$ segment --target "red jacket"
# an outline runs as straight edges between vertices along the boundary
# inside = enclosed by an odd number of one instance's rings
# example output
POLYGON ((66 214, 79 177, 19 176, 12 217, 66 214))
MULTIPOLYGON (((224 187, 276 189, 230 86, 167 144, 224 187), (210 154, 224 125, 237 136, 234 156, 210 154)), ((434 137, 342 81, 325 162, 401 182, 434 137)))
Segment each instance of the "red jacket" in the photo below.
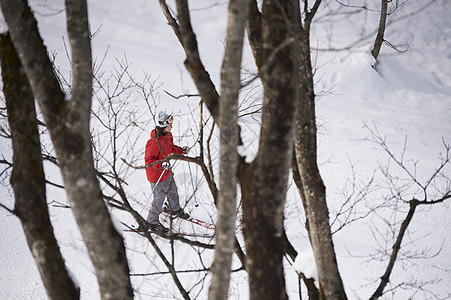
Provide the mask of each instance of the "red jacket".
MULTIPOLYGON (((183 154, 182 148, 173 144, 173 138, 170 132, 163 136, 159 136, 159 143, 157 143, 156 136, 156 130, 154 129, 151 133, 151 137, 148 141, 146 145, 145 154, 145 164, 148 165, 156 161, 161 160, 173 153, 179 154, 183 154)), ((150 167, 146 168, 146 172, 147 178, 149 182, 156 183, 164 170, 161 166, 161 162, 150 167)), ((160 182, 168 178, 171 172, 168 169, 163 175, 160 180, 160 182)))

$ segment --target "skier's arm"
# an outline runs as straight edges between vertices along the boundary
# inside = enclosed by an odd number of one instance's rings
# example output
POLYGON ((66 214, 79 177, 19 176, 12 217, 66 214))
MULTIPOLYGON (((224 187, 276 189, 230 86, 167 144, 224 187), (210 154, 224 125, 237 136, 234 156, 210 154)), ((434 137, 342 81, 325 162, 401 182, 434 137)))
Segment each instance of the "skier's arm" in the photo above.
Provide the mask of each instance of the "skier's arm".
POLYGON ((171 133, 170 140, 170 144, 172 145, 172 149, 171 153, 174 153, 183 155, 184 153, 183 148, 178 146, 173 143, 173 138, 171 133))
MULTIPOLYGON (((145 164, 148 165, 149 165, 158 160, 159 160, 159 156, 160 150, 157 144, 152 142, 149 142, 146 146, 145 160, 145 164)), ((158 164, 153 166, 152 166, 149 168, 160 170, 162 170, 161 166, 158 164)))

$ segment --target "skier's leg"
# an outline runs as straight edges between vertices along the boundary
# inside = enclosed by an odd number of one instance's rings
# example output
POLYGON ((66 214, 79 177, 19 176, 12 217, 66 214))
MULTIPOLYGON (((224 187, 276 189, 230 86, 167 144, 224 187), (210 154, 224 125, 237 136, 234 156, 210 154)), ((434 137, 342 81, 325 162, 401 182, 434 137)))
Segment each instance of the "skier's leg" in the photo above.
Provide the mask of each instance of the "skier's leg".
POLYGON ((189 219, 190 215, 184 212, 184 211, 181 207, 179 202, 179 198, 177 186, 175 181, 172 177, 169 177, 173 180, 169 183, 168 194, 168 200, 170 208, 173 214, 177 215, 179 217, 185 219, 189 219))
POLYGON ((175 181, 172 175, 170 175, 167 180, 169 180, 168 186, 169 184, 167 195, 168 197, 169 207, 171 211, 176 211, 180 210, 179 196, 177 186, 175 181))
POLYGON ((157 184, 155 183, 151 183, 151 188, 153 191, 153 201, 146 220, 151 224, 156 224, 160 223, 159 220, 159 215, 162 211, 162 207, 167 193, 168 188, 169 178, 163 181, 162 181, 157 184))

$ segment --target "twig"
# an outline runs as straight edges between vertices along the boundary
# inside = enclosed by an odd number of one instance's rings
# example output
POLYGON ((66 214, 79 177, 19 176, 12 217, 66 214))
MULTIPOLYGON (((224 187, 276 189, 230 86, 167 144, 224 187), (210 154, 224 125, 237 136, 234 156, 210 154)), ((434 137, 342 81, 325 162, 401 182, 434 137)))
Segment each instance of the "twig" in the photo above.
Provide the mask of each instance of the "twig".
POLYGON ((185 97, 189 98, 192 97, 201 97, 200 94, 183 94, 176 96, 172 94, 165 90, 164 91, 165 93, 175 99, 179 99, 185 97))

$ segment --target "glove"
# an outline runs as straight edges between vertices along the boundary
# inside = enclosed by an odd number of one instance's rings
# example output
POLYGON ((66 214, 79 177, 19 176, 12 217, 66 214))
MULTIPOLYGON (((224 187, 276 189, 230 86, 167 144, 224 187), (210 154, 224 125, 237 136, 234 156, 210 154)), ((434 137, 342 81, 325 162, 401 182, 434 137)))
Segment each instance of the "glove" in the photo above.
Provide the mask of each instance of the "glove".
POLYGON ((190 149, 188 146, 186 146, 182 147, 182 149, 184 154, 188 154, 188 153, 190 149))
POLYGON ((169 170, 170 168, 170 163, 168 162, 163 162, 162 164, 161 162, 161 167, 165 170, 169 170))

